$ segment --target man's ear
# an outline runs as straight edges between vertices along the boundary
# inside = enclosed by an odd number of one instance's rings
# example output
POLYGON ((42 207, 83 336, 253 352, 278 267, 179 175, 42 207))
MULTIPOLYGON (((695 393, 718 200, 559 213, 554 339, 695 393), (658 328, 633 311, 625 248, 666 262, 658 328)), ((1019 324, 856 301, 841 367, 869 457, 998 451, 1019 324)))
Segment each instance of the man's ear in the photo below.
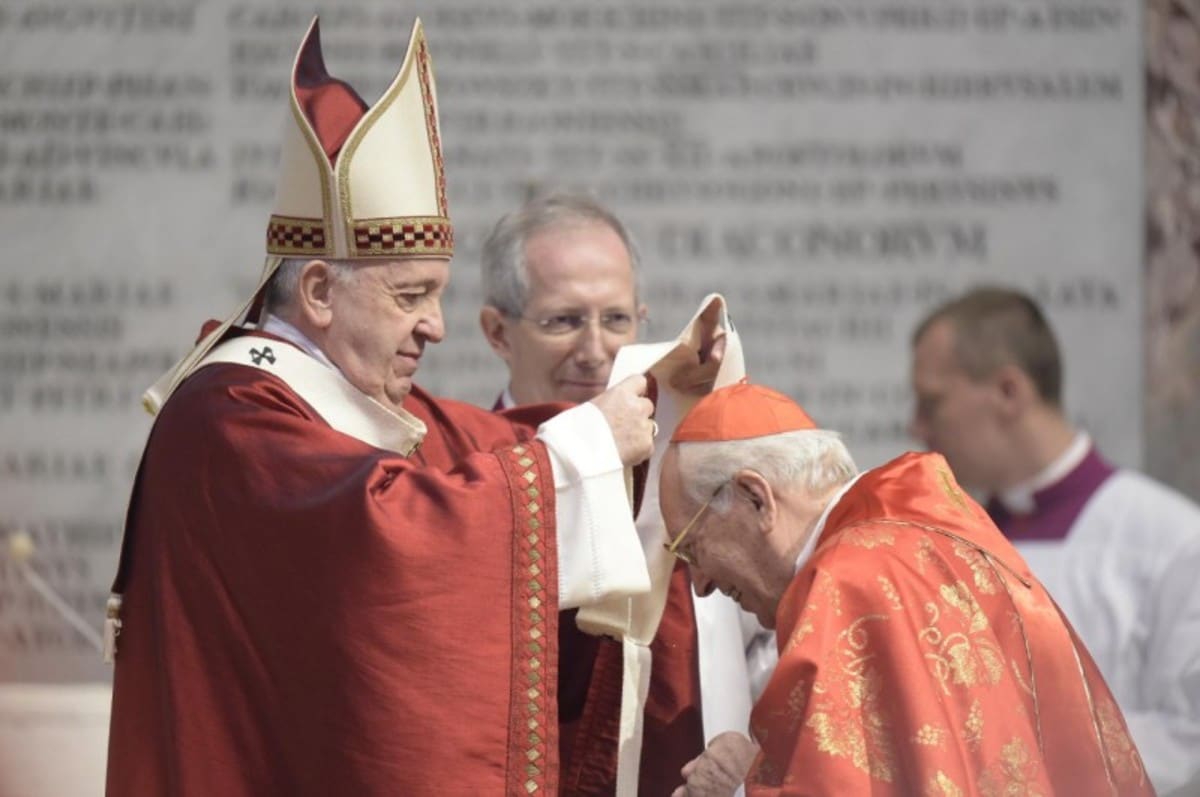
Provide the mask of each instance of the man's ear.
POLYGON ((763 534, 767 534, 775 527, 778 508, 772 488, 761 474, 751 469, 743 469, 735 473, 732 479, 736 497, 749 502, 755 511, 756 525, 763 534))
POLYGON ((332 298, 336 276, 332 268, 327 262, 320 260, 310 260, 302 268, 298 280, 296 301, 298 311, 305 322, 313 327, 323 330, 329 327, 333 319, 332 298))
POLYGON ((1004 419, 1013 419, 1021 417, 1037 399, 1036 390, 1030 377, 1018 366, 1010 363, 1002 366, 993 374, 992 381, 998 408, 1004 419))
POLYGON ((511 354, 511 347, 508 337, 507 317, 496 307, 489 305, 484 305, 480 311, 480 324, 482 331, 490 346, 506 363, 510 362, 511 354))

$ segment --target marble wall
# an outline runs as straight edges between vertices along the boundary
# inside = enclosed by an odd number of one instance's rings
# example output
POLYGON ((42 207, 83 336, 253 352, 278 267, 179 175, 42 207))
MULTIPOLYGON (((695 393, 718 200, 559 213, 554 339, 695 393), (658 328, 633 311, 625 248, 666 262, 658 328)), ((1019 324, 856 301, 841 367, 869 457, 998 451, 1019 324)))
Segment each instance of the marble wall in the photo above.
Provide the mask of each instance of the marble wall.
POLYGON ((1147 0, 1145 24, 1147 73, 1146 164, 1147 216, 1145 322, 1146 367, 1145 380, 1146 471, 1200 500, 1200 3, 1195 0, 1147 0))

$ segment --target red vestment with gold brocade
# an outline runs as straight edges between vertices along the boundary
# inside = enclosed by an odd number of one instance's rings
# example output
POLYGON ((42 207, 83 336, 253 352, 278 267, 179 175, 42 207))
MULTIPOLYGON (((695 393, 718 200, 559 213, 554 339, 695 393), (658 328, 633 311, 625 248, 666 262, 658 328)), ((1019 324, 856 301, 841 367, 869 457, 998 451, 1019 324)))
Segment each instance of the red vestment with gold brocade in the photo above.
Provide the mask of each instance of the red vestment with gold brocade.
POLYGON ((115 675, 108 775, 109 795, 417 795, 547 793, 558 788, 556 697, 558 583, 553 479, 544 444, 532 439, 533 429, 460 403, 435 400, 415 388, 404 406, 429 426, 420 450, 406 458, 336 432, 284 382, 255 368, 223 364, 201 368, 173 394, 151 432, 131 502, 117 590, 125 593, 115 675))
POLYGON ((752 730, 763 749, 746 783, 749 795, 1049 795, 1154 794, 1119 709, 1085 648, 1049 596, 979 506, 960 490, 942 456, 907 454, 865 474, 840 498, 829 514, 814 553, 789 586, 776 613, 781 661, 752 714, 752 730))

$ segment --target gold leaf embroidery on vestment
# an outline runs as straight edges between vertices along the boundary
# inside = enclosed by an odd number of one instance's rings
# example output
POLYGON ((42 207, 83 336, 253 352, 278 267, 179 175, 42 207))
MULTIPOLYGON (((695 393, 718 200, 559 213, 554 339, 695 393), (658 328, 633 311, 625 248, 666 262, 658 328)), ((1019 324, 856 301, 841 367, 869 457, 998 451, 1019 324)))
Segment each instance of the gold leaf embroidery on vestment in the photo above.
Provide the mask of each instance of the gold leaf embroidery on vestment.
POLYGON ((927 565, 931 564, 935 560, 936 554, 936 549, 931 540, 927 537, 921 537, 918 542, 915 557, 919 574, 925 575, 927 565))
POLYGON ((840 594, 835 581, 829 573, 823 570, 818 572, 815 579, 806 604, 806 611, 821 611, 820 599, 827 599, 830 610, 837 616, 841 615, 841 603, 840 594))
POLYGON ((1036 786, 1039 767, 1038 759, 1031 757, 1023 741, 1019 737, 1015 737, 1002 748, 999 762, 995 762, 980 775, 979 790, 984 797, 1040 797, 1044 793, 1036 786))
POLYGON ((939 479, 939 485, 944 493, 960 511, 966 512, 968 506, 964 496, 955 483, 952 475, 947 469, 938 467, 937 472, 939 479))
POLYGON ((1133 782, 1140 783, 1144 777, 1144 768, 1138 752, 1127 732, 1120 711, 1112 700, 1104 696, 1098 696, 1095 702, 1099 729, 1115 775, 1118 782, 1124 784, 1133 782))
POLYGON ((806 616, 794 631, 785 646, 784 653, 785 655, 801 643, 814 629, 811 619, 806 616))
POLYGON ((967 586, 961 581, 957 581, 953 584, 944 584, 939 587, 939 594, 946 603, 959 611, 967 622, 969 633, 976 633, 987 629, 988 625, 987 618, 967 586))
POLYGON ((828 652, 825 664, 809 699, 812 710, 805 724, 813 731, 818 751, 837 757, 846 758, 858 769, 877 779, 891 783, 894 779, 896 755, 891 731, 881 698, 883 687, 882 678, 869 664, 874 657, 868 627, 868 623, 887 622, 886 615, 864 615, 839 634, 837 643, 828 652))
POLYGON ((968 747, 974 750, 978 750, 982 741, 984 721, 981 702, 977 698, 972 700, 964 727, 963 738, 968 747))
POLYGON ((809 694, 809 683, 801 678, 790 690, 783 705, 773 711, 772 716, 776 722, 780 722, 786 725, 789 733, 796 733, 805 715, 809 694))
POLYGON ((937 626, 940 618, 940 610, 935 602, 929 601, 924 606, 925 611, 929 618, 929 624, 918 631, 918 640, 934 645, 940 645, 942 640, 943 635, 941 631, 937 626))
POLYGON ((818 750, 829 755, 848 759, 857 769, 885 782, 893 782, 895 753, 891 749, 890 729, 880 708, 880 679, 873 670, 868 670, 861 676, 849 679, 840 690, 821 702, 821 710, 813 711, 806 724, 815 733, 818 750))
POLYGON ((876 614, 862 615, 839 634, 839 641, 846 643, 838 646, 838 652, 843 661, 842 668, 845 672, 856 675, 862 672, 867 662, 876 656, 870 645, 870 636, 867 626, 867 622, 885 621, 889 619, 886 615, 876 614))
POLYGON ((955 683, 964 686, 975 686, 981 683, 994 684, 999 681, 1004 669, 1002 658, 994 648, 981 644, 972 645, 965 637, 960 637, 949 648, 949 655, 955 683))
POLYGON ((949 684, 972 687, 981 683, 996 684, 1004 672, 1004 659, 990 636, 987 618, 964 582, 957 581, 953 584, 943 584, 939 589, 939 595, 948 607, 958 611, 958 621, 954 621, 955 614, 944 617, 941 610, 935 602, 926 603, 925 608, 930 623, 918 632, 918 639, 935 649, 924 654, 933 674, 941 686, 944 694, 950 694, 949 684), (966 625, 966 632, 957 630, 966 625), (947 628, 940 627, 943 622, 947 624, 947 628))
POLYGON ((940 769, 930 780, 925 789, 925 797, 962 797, 966 793, 943 772, 940 769))
POLYGON ((954 554, 967 563, 972 572, 975 587, 983 594, 990 595, 999 593, 1002 588, 995 570, 988 561, 986 556, 980 549, 958 543, 954 543, 953 548, 954 554))
POLYGON ((892 608, 898 611, 902 610, 903 606, 897 589, 893 582, 885 576, 879 575, 877 579, 884 594, 892 608))
MULTIPOLYGON (((1032 585, 1028 579, 1003 561, 994 557, 974 540, 941 527, 918 523, 885 519, 876 519, 871 521, 871 525, 886 525, 919 529, 928 533, 954 540, 969 547, 977 549, 985 556, 990 565, 999 565, 1025 587, 1029 589, 1032 585)), ((943 573, 948 574, 953 572, 948 564, 941 559, 935 546, 927 538, 918 541, 918 549, 916 557, 919 571, 924 574, 924 565, 931 562, 936 562, 943 573)))
POLYGON ((917 730, 912 739, 915 744, 924 746, 941 747, 948 735, 948 731, 944 727, 929 723, 925 723, 917 730))
POLYGON ((895 537, 892 532, 868 526, 866 527, 851 528, 841 533, 841 541, 847 544, 867 549, 871 549, 883 545, 895 545, 895 537))

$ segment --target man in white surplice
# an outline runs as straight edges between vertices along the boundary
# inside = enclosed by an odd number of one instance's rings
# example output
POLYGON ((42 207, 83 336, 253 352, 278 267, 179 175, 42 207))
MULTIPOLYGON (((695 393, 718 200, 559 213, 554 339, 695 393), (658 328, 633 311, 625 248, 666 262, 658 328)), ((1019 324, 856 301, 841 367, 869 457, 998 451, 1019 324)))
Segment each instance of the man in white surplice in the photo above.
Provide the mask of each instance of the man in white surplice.
POLYGON ((1031 298, 1011 289, 979 288, 932 311, 914 333, 913 385, 917 403, 912 434, 946 457, 961 484, 985 494, 987 512, 1025 558, 1085 642, 1120 705, 1154 786, 1165 795, 1189 782, 1200 787, 1200 579, 1200 507, 1178 493, 1138 473, 1115 467, 1103 459, 1087 435, 1068 422, 1061 403, 1062 371, 1058 343, 1040 308, 1031 298))

